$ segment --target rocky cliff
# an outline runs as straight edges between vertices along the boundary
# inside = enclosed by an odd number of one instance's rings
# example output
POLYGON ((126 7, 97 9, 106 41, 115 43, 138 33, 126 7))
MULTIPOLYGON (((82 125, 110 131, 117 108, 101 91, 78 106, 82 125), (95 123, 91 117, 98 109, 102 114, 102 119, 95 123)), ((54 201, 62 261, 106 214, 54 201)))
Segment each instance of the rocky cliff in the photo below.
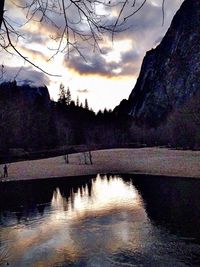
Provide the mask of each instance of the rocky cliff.
POLYGON ((33 87, 27 84, 21 85, 22 86, 17 85, 16 81, 12 81, 14 82, 4 82, 0 84, 0 101, 11 101, 16 102, 20 101, 21 102, 23 101, 30 105, 39 102, 47 106, 50 104, 50 97, 49 92, 46 86, 37 87, 33 87))
POLYGON ((200 89, 200 0, 185 0, 173 20, 170 27, 162 41, 156 48, 147 52, 142 64, 141 70, 136 84, 129 98, 130 114, 135 118, 138 123, 144 123, 150 126, 158 125, 175 107, 179 106, 189 98, 197 93, 200 89))
POLYGON ((18 86, 16 82, 5 82, 0 84, 0 149, 5 150, 9 148, 38 148, 47 147, 51 145, 53 141, 53 130, 52 113, 51 102, 48 90, 46 86, 40 87, 33 87, 26 85, 18 86))

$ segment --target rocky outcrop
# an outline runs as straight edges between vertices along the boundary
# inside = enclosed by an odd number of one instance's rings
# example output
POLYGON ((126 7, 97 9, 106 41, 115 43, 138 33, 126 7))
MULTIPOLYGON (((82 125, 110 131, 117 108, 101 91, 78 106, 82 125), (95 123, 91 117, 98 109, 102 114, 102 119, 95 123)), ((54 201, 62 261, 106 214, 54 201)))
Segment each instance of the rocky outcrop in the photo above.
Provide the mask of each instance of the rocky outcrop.
POLYGON ((170 111, 184 103, 186 100, 200 91, 200 0, 185 0, 176 14, 172 22, 170 27, 162 41, 156 48, 146 53, 137 82, 129 98, 130 107, 130 113, 138 123, 142 123, 151 126, 157 125, 166 118, 170 111))
POLYGON ((50 146, 52 143, 54 133, 53 132, 52 110, 52 106, 48 90, 46 86, 40 87, 33 87, 26 85, 18 86, 16 82, 5 82, 0 85, 0 149, 5 150, 9 148, 16 149, 41 148, 50 146))
POLYGON ((49 105, 50 103, 50 99, 49 92, 46 86, 37 87, 33 87, 27 84, 21 85, 22 86, 17 85, 16 81, 12 81, 14 82, 4 82, 0 84, 0 101, 12 101, 16 102, 16 100, 23 101, 24 101, 29 104, 33 104, 39 102, 43 104, 44 105, 49 105))

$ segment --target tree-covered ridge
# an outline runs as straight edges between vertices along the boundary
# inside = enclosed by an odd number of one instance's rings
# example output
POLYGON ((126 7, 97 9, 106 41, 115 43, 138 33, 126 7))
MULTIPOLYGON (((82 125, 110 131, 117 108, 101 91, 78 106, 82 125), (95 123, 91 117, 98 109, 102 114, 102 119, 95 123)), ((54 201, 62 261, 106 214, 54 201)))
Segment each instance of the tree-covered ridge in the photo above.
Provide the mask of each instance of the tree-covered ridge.
POLYGON ((190 99, 182 106, 174 109, 166 119, 158 127, 147 127, 143 125, 138 126, 131 116, 127 115, 129 101, 123 100, 120 106, 115 108, 113 111, 109 110, 99 111, 97 114, 89 108, 87 101, 84 107, 77 100, 76 103, 72 100, 67 104, 61 101, 55 102, 50 99, 47 87, 32 87, 28 85, 19 86, 14 82, 0 84, 0 151, 3 155, 18 148, 28 152, 46 150, 81 145, 85 145, 89 147, 105 147, 137 146, 146 145, 150 146, 161 145, 173 147, 196 148, 200 148, 200 136, 199 125, 200 111, 199 109, 200 97, 197 93, 194 98, 190 99))
POLYGON ((60 94, 57 102, 50 100, 47 87, 32 87, 28 85, 18 86, 16 82, 8 82, 0 84, 0 146, 1 150, 7 150, 11 148, 22 148, 26 150, 36 150, 54 148, 59 146, 87 144, 109 144, 121 142, 126 131, 119 133, 120 129, 124 128, 124 123, 119 124, 119 118, 111 111, 100 111, 96 114, 89 107, 87 99, 85 99, 84 107, 77 99, 76 103, 71 98, 70 89, 65 90, 64 86, 60 85, 60 94))

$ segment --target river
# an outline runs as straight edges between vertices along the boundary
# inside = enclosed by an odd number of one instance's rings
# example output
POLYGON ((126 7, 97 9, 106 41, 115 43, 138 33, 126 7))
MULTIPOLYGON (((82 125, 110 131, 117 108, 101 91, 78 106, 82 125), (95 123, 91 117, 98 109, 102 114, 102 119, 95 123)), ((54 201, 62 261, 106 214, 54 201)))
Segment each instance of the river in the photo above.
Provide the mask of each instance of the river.
POLYGON ((94 177, 78 177, 62 179, 51 179, 36 181, 1 183, 0 188, 0 259, 2 266, 25 267, 61 267, 68 266, 87 267, 160 266, 200 266, 200 182, 194 179, 159 177, 140 175, 98 175, 94 177))

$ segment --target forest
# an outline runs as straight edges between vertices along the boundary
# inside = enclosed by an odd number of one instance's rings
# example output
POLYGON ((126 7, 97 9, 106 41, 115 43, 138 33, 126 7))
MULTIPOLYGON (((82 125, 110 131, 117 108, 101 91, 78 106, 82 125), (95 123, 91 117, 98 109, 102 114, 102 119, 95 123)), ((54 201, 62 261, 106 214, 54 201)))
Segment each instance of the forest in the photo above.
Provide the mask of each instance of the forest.
POLYGON ((0 139, 1 159, 6 155, 24 157, 37 152, 53 150, 55 154, 65 151, 74 152, 76 146, 84 146, 90 149, 100 148, 123 147, 158 146, 163 146, 175 148, 194 149, 199 149, 200 145, 199 119, 200 111, 200 98, 197 94, 180 107, 175 109, 159 124, 153 127, 134 121, 133 117, 129 115, 129 104, 128 100, 124 100, 113 110, 108 110, 100 111, 96 113, 90 109, 86 98, 84 105, 77 100, 72 100, 69 88, 67 90, 61 85, 58 101, 51 101, 47 87, 38 88, 27 85, 18 86, 14 80, 13 82, 5 82, 0 85, 0 139))

